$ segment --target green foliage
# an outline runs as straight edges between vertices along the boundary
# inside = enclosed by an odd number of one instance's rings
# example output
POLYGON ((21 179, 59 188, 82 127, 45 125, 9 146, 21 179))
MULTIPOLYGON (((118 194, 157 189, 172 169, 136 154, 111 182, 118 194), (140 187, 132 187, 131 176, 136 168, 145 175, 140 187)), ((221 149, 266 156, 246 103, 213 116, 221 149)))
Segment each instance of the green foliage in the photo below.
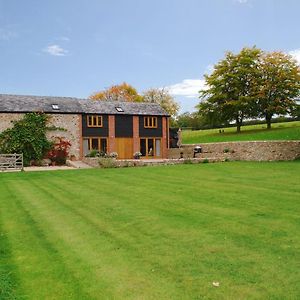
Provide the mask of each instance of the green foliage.
POLYGON ((51 147, 52 143, 47 140, 46 136, 48 116, 42 113, 29 113, 25 114, 23 119, 14 122, 14 127, 7 129, 0 134, 0 153, 23 153, 24 164, 28 166, 31 160, 41 160, 47 152, 51 147))
POLYGON ((203 163, 209 163, 209 161, 206 157, 203 161, 203 163))
POLYGON ((186 112, 177 117, 176 119, 176 123, 171 125, 176 125, 171 127, 187 128, 199 129, 204 127, 205 125, 205 121, 203 117, 197 112, 192 113, 186 112))
POLYGON ((143 102, 156 103, 160 105, 167 113, 174 117, 177 115, 179 109, 179 105, 166 89, 160 89, 152 88, 146 91, 141 95, 138 92, 134 87, 124 81, 122 84, 114 85, 102 91, 97 92, 91 95, 90 99, 96 100, 107 101, 115 101, 138 102, 143 102))
POLYGON ((101 157, 105 157, 106 155, 107 154, 103 151, 99 151, 95 149, 91 150, 89 154, 86 155, 86 157, 92 157, 90 158, 101 157))
POLYGON ((116 166, 116 162, 115 158, 109 157, 102 157, 100 158, 99 159, 99 166, 102 168, 115 168, 116 166))
POLYGON ((143 93, 143 102, 156 103, 160 105, 163 109, 173 117, 177 115, 179 109, 179 105, 166 89, 151 88, 143 93))
POLYGON ((225 58, 215 65, 214 70, 211 74, 205 76, 206 84, 208 88, 200 92, 200 96, 203 101, 197 106, 200 114, 210 125, 215 126, 221 123, 225 124, 234 121, 237 127, 239 133, 245 118, 265 118, 269 128, 271 128, 271 122, 273 115, 282 115, 294 113, 296 103, 294 99, 299 96, 300 90, 300 75, 299 68, 295 60, 289 55, 279 52, 264 52, 254 47, 242 49, 240 53, 236 54, 228 52, 225 58))
POLYGON ((257 98, 258 99, 257 106, 257 116, 265 118, 269 129, 271 128, 271 121, 274 114, 283 115, 288 113, 291 114, 295 109, 296 105, 295 98, 299 96, 300 86, 300 76, 299 67, 296 61, 291 56, 281 52, 273 52, 269 53, 265 53, 260 57, 259 69, 260 75, 258 79, 259 88, 260 87, 257 98))
POLYGON ((298 118, 299 120, 300 116, 300 106, 298 103, 294 108, 292 112, 292 116, 295 118, 298 118))
POLYGON ((206 75, 205 78, 208 89, 201 91, 201 95, 204 101, 198 105, 199 110, 202 115, 211 118, 220 122, 226 122, 235 121, 237 125, 237 131, 239 132, 244 118, 251 117, 253 112, 252 108, 257 92, 256 78, 259 76, 258 67, 258 59, 262 51, 254 47, 252 48, 244 48, 236 55, 231 52, 227 53, 225 58, 215 65, 213 73, 210 75, 206 75))

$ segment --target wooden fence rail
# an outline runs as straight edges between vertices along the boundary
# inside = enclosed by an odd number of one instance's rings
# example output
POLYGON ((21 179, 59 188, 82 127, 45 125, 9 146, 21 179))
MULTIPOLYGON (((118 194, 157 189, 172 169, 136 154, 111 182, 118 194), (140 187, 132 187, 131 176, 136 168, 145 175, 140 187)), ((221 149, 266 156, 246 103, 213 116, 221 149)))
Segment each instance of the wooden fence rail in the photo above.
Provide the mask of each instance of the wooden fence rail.
POLYGON ((0 154, 0 171, 13 170, 23 170, 23 154, 0 154))

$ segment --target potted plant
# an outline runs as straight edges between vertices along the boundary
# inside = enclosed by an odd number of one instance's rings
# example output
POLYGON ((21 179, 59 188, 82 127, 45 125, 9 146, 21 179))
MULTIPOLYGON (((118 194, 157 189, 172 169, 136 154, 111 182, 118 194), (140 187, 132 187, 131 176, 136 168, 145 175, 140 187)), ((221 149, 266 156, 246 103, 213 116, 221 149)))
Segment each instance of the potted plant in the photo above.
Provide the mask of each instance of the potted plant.
POLYGON ((133 154, 134 159, 140 159, 140 158, 142 155, 142 153, 138 151, 133 154))
POLYGON ((111 152, 109 155, 110 158, 114 158, 117 159, 118 157, 118 153, 116 152, 111 152))

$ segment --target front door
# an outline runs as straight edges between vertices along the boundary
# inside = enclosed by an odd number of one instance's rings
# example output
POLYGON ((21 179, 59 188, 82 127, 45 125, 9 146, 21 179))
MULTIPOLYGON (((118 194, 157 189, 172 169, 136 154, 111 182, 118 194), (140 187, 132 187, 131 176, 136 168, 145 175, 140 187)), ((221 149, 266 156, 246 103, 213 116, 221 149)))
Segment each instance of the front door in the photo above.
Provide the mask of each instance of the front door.
POLYGON ((132 159, 133 157, 133 139, 131 138, 116 138, 115 141, 115 146, 116 151, 118 154, 118 158, 121 159, 132 159))

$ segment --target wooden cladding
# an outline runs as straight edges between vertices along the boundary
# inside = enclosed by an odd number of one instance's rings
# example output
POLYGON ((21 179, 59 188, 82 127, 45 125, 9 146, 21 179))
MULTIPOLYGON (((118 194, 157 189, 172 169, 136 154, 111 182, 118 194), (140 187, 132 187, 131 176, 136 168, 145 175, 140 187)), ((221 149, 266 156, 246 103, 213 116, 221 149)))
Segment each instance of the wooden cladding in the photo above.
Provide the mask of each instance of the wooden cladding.
POLYGON ((87 118, 87 127, 103 127, 103 123, 102 116, 98 115, 88 115, 87 118))
POLYGON ((157 117, 150 117, 146 116, 148 117, 144 117, 144 128, 157 128, 157 117))

